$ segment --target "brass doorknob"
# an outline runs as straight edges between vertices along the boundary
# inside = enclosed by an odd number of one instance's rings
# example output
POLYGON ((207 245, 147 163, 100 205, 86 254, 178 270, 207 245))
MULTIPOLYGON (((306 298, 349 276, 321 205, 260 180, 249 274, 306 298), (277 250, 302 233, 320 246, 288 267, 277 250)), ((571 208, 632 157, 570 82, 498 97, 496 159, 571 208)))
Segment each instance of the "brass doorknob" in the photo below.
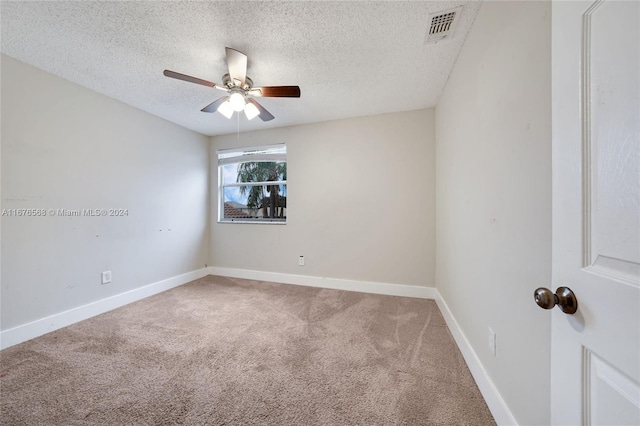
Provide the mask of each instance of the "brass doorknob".
POLYGON ((535 290, 534 295, 535 302, 543 309, 551 309, 555 306, 558 305, 562 312, 572 315, 577 311, 578 303, 576 296, 570 288, 566 287, 558 287, 555 293, 552 293, 549 289, 541 287, 535 290))

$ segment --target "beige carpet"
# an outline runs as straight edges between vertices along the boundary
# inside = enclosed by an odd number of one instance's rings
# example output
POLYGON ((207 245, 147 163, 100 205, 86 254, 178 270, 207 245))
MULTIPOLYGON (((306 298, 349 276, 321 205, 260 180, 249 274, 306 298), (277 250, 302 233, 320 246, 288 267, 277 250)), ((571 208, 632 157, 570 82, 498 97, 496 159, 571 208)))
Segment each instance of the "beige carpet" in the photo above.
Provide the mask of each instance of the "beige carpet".
POLYGON ((486 425, 495 424, 454 342, 434 301, 340 291, 210 276, 51 333, 0 352, 1 424, 12 425, 379 425, 486 425))

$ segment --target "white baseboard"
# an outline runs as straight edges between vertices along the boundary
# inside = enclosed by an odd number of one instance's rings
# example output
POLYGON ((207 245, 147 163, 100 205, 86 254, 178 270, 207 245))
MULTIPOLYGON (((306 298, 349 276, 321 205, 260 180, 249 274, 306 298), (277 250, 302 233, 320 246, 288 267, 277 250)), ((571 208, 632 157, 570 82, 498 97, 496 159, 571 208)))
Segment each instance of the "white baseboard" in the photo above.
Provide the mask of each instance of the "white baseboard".
POLYGON ((435 298, 437 304, 474 378, 478 387, 486 402, 495 420, 498 425, 517 425, 517 422, 492 380, 488 375, 479 358, 459 326, 448 306, 436 288, 437 294, 435 298))
POLYGON ((240 269, 217 267, 209 267, 209 274, 222 276, 299 285, 359 292, 428 299, 435 299, 437 292, 435 288, 415 285, 404 285, 331 278, 280 273, 240 269))
POLYGON ((198 279, 210 274, 207 267, 193 271, 160 281, 122 293, 78 307, 56 314, 0 332, 0 349, 4 349, 50 332, 128 304, 198 279))

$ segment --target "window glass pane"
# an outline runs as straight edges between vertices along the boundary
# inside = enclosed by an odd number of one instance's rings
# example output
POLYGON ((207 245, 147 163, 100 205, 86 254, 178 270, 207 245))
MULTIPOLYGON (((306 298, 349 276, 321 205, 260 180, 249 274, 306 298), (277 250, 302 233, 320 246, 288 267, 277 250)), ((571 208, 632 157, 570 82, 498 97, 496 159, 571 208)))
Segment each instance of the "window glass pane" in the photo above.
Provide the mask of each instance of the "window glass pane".
POLYGON ((286 180, 286 161, 284 162, 247 162, 236 164, 226 164, 221 166, 222 172, 222 184, 227 185, 231 183, 242 182, 257 182, 280 181, 286 180))
POLYGON ((222 184, 224 185, 225 184, 232 183, 236 182, 237 176, 237 172, 238 164, 227 164, 223 166, 221 166, 222 172, 222 184))
POLYGON ((261 220, 270 221, 286 221, 286 185, 266 185, 262 186, 243 186, 225 187, 223 190, 223 196, 224 208, 222 214, 222 219, 228 220, 241 221, 261 220))
POLYGON ((272 162, 260 161, 258 162, 244 162, 236 165, 237 167, 236 182, 262 182, 286 180, 286 162, 272 162))

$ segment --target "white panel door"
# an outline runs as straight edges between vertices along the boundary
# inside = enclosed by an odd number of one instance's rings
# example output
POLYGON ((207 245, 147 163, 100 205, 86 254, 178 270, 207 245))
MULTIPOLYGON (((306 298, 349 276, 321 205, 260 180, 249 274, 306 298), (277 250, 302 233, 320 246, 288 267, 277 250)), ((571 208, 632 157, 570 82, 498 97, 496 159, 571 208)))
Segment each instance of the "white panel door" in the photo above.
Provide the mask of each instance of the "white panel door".
POLYGON ((578 312, 568 316, 555 307, 552 311, 551 400, 552 423, 558 425, 640 425, 640 1, 557 1, 552 6, 553 229, 553 285, 570 287, 578 299, 578 312))

